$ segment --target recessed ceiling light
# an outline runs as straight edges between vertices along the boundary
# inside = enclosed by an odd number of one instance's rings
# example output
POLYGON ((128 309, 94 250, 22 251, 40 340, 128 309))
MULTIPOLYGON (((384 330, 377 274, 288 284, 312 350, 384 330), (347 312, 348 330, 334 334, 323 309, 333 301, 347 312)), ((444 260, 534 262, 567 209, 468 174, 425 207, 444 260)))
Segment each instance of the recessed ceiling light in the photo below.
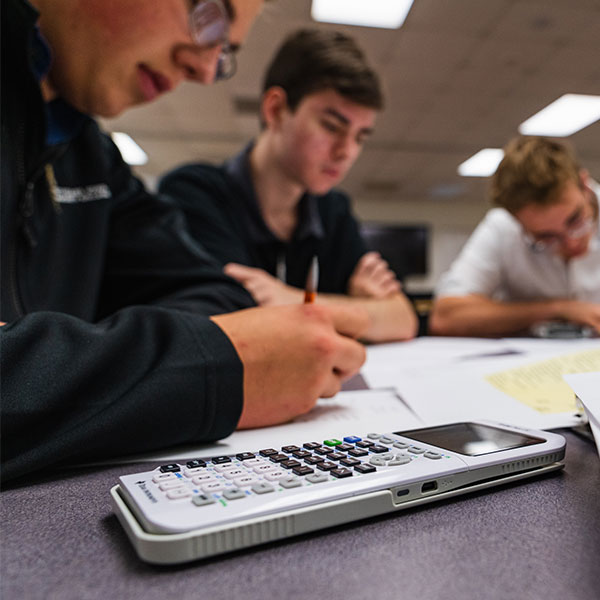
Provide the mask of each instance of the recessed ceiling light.
POLYGON ((539 135, 561 137, 568 136, 600 119, 600 96, 575 94, 565 94, 549 105, 522 123, 519 127, 519 133, 526 135, 539 135))
POLYGON ((113 132, 111 135, 112 139, 119 149, 123 158, 129 165, 136 166, 142 165, 148 163, 148 156, 142 149, 128 134, 121 132, 113 132))
POLYGON ((370 0, 366 2, 362 0, 313 0, 312 5, 311 15, 314 20, 322 22, 393 29, 398 28, 402 25, 412 5, 413 0, 370 0))
POLYGON ((492 148, 487 148, 481 150, 458 166, 458 173, 463 176, 484 177, 492 175, 496 170, 503 157, 504 153, 502 149, 492 148))

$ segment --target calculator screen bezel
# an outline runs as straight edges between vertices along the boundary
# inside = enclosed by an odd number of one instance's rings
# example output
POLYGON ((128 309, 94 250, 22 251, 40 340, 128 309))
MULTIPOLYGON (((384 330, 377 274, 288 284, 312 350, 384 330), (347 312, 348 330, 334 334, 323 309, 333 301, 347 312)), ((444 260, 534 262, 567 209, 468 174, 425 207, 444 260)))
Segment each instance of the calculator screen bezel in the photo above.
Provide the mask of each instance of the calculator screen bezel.
POLYGON ((545 443, 546 440, 526 433, 492 426, 483 423, 461 422, 406 431, 393 432, 397 435, 419 442, 427 444, 462 455, 475 457, 545 443))

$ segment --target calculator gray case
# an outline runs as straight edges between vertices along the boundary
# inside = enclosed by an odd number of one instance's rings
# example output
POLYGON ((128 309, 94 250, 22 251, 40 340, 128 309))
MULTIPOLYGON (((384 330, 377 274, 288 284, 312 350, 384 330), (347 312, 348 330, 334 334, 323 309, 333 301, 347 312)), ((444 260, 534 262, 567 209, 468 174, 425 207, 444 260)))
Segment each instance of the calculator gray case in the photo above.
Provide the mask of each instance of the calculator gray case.
MULTIPOLYGON (((140 558, 145 561, 157 564, 175 564, 200 559, 346 523, 461 495, 555 471, 564 468, 565 439, 557 434, 481 421, 479 423, 544 438, 544 443, 505 450, 482 456, 467 456, 419 442, 428 451, 443 453, 444 459, 439 461, 414 460, 403 468, 389 467, 368 475, 286 490, 281 494, 255 495, 247 500, 234 501, 225 506, 219 502, 207 507, 197 507, 188 502, 165 504, 147 502, 141 489, 151 490, 157 470, 123 476, 110 491, 114 510, 140 558)), ((396 434, 385 434, 399 441, 415 442, 396 434)))

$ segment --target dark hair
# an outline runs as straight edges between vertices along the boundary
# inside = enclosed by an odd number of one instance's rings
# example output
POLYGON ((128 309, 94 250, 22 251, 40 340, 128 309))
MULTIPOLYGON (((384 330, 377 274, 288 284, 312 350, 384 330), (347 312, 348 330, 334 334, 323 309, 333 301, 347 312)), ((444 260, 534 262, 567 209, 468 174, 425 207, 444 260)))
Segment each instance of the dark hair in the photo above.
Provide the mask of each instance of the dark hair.
POLYGON ((504 148, 504 156, 491 180, 490 193, 492 204, 502 207, 514 214, 529 204, 545 206, 555 203, 558 194, 567 182, 573 182, 579 184, 580 168, 572 149, 566 144, 542 137, 516 136, 504 148))
POLYGON ((291 110, 295 109, 303 98, 309 94, 327 89, 333 89, 342 96, 358 104, 379 110, 383 108, 384 102, 379 77, 367 62, 364 54, 353 39, 344 33, 337 31, 313 29, 303 29, 295 32, 287 38, 277 52, 266 72, 263 87, 263 92, 274 86, 279 86, 286 92, 288 105, 291 110))

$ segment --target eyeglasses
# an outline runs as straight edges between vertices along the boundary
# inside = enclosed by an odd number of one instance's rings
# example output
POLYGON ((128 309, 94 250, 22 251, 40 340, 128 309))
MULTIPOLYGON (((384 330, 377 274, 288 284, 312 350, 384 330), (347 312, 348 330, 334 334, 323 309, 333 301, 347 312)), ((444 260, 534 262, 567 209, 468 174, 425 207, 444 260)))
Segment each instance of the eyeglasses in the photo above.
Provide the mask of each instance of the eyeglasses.
POLYGON ((593 230, 596 224, 595 217, 588 217, 567 227, 566 232, 559 234, 544 234, 537 236, 528 232, 524 232, 525 239, 529 247, 536 252, 541 252, 555 249, 566 240, 575 240, 583 238, 593 230))
POLYGON ((215 81, 230 79, 235 74, 237 67, 235 55, 228 41, 230 21, 223 0, 201 0, 196 2, 190 13, 189 21, 191 35, 196 44, 205 48, 221 44, 221 50, 218 58, 215 81))

